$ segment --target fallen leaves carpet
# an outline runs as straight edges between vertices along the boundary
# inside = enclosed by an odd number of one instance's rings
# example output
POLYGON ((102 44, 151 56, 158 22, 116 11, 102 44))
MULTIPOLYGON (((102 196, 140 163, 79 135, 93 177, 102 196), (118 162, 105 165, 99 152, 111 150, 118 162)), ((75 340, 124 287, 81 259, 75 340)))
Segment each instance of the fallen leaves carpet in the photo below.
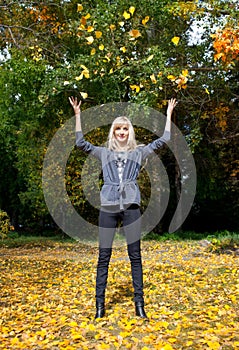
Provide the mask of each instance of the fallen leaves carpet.
POLYGON ((149 317, 148 321, 136 317, 134 312, 133 293, 130 266, 125 247, 114 248, 109 270, 109 275, 106 296, 106 317, 95 322, 95 278, 97 259, 97 248, 75 243, 55 243, 51 245, 0 249, 0 313, 0 349, 34 349, 66 350, 91 349, 131 349, 136 350, 159 349, 163 350, 180 349, 239 349, 239 257, 232 254, 217 254, 208 251, 207 246, 201 242, 142 242, 142 252, 144 272, 145 309, 149 317))

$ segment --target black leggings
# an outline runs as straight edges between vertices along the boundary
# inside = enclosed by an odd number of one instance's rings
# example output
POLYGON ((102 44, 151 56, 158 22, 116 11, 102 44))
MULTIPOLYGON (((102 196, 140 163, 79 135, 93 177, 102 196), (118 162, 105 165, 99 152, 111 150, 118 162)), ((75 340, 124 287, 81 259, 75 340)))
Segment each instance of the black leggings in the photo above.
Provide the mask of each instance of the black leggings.
POLYGON ((107 283, 108 272, 108 268, 112 252, 112 246, 115 233, 119 220, 121 220, 126 237, 128 254, 131 265, 131 269, 134 291, 134 302, 143 302, 143 281, 142 264, 140 244, 141 231, 141 215, 139 207, 133 205, 123 211, 109 211, 101 210, 99 218, 99 253, 97 269, 96 286, 96 302, 104 302, 105 296, 105 291, 107 283))

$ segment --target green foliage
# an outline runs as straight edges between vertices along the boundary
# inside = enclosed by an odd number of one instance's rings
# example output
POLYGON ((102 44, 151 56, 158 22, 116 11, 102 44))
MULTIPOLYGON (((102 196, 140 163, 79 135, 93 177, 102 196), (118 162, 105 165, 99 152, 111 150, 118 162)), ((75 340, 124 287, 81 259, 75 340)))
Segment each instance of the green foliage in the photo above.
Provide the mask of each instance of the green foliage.
POLYGON ((229 252, 231 253, 235 251, 235 250, 239 251, 239 233, 235 232, 230 232, 226 230, 225 231, 217 233, 214 235, 209 236, 210 242, 211 240, 211 244, 209 247, 209 251, 211 251, 217 253, 222 253, 229 252))
MULTIPOLYGON (((0 16, 2 27, 0 43, 2 53, 6 55, 6 61, 1 64, 0 85, 1 89, 0 104, 1 125, 0 132, 0 152, 2 163, 0 171, 0 204, 10 215, 23 223, 40 225, 49 219, 41 187, 41 174, 44 155, 52 136, 72 114, 67 97, 74 94, 83 99, 83 109, 108 102, 129 101, 146 105, 165 112, 166 100, 173 95, 177 97, 179 104, 173 120, 183 133, 195 157, 198 173, 197 206, 201 213, 218 200, 229 203, 225 209, 221 205, 221 216, 228 217, 227 225, 236 227, 238 220, 238 162, 237 157, 238 135, 238 62, 227 68, 219 61, 215 61, 212 33, 227 21, 233 27, 238 20, 236 5, 225 1, 194 2, 190 1, 135 1, 129 4, 127 0, 113 1, 81 1, 81 7, 77 0, 63 2, 59 0, 53 2, 48 0, 40 3, 26 1, 16 2, 5 1, 0 16), (203 30, 202 34, 194 34, 197 27, 203 30), (232 220, 227 214, 233 211, 232 220)), ((66 185, 69 196, 76 207, 83 209, 85 216, 96 222, 96 215, 83 196, 78 172, 84 160, 84 156, 73 152, 67 165, 66 174, 66 185)), ((175 163, 169 158, 173 192, 180 187, 180 183, 175 183, 175 163)), ((103 134, 96 132, 90 140, 94 143, 106 136, 107 131, 103 129, 103 134)), ((141 181, 146 199, 149 190, 143 173, 141 181)), ((172 216, 172 205, 167 216, 172 216)))
POLYGON ((8 236, 10 229, 10 219, 7 213, 4 211, 0 209, 0 237, 2 240, 6 238, 8 236))

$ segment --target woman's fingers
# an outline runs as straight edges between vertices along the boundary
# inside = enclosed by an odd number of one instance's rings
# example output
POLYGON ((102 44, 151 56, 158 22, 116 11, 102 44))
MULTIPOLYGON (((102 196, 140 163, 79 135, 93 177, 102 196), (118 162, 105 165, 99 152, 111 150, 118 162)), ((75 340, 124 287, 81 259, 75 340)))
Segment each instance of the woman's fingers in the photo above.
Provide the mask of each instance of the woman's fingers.
POLYGON ((81 105, 81 101, 82 103, 81 99, 78 104, 77 97, 74 98, 72 95, 70 98, 69 96, 69 100, 72 106, 75 107, 80 107, 81 105))

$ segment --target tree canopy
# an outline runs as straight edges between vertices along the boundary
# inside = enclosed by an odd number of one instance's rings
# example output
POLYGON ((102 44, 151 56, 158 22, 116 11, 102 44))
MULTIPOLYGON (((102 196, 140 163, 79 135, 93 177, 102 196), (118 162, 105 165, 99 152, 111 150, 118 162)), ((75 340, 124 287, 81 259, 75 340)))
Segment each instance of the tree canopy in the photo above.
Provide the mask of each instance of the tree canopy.
MULTIPOLYGON (((236 1, 171 1, 135 0, 130 3, 126 0, 112 1, 41 1, 6 1, 0 5, 1 88, 0 106, 1 122, 1 157, 3 165, 0 171, 0 207, 8 212, 15 225, 19 223, 29 226, 49 222, 50 218, 44 201, 41 184, 41 174, 44 155, 54 133, 72 114, 67 97, 74 94, 83 100, 83 109, 109 102, 132 102, 152 107, 164 113, 168 98, 175 96, 179 102, 173 120, 183 133, 194 155, 198 174, 198 185, 194 206, 185 224, 185 228, 202 229, 236 228, 238 224, 238 118, 239 114, 238 71, 238 5, 236 1)), ((68 189, 72 202, 88 210, 84 199, 81 195, 78 170, 85 156, 73 153, 67 165, 68 189)), ((170 154, 163 154, 169 175, 172 189, 175 194, 163 220, 165 230, 174 210, 181 181, 175 160, 170 154)), ((102 137, 102 130, 96 130, 91 138, 93 142, 102 137)))

